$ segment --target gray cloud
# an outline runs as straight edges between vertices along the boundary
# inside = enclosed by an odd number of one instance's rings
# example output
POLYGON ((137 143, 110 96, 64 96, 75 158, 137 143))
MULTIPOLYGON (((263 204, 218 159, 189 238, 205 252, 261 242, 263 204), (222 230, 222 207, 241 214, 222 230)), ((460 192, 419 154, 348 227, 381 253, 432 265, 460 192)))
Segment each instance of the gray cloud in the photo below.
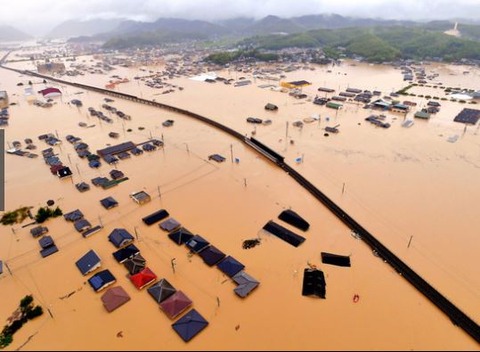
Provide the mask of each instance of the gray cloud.
POLYGON ((180 18, 214 20, 241 16, 259 18, 269 15, 274 15, 282 17, 290 17, 311 14, 334 13, 346 16, 394 19, 408 19, 417 20, 462 18, 477 19, 480 12, 480 0, 458 0, 454 1, 438 0, 331 0, 237 0, 233 1, 217 0, 66 0, 46 2, 35 0, 17 0, 8 3, 7 7, 0 12, 0 24, 7 24, 34 34, 41 34, 62 22, 71 19, 112 18, 126 18, 145 21, 153 21, 161 17, 176 17, 180 18))

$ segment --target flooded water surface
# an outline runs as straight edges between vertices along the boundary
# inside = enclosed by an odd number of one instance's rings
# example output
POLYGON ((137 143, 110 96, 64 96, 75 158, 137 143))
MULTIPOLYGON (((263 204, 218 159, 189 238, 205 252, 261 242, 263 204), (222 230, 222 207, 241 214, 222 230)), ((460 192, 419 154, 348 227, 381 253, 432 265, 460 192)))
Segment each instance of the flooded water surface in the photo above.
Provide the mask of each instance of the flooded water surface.
MULTIPOLYGON (((23 326, 6 350, 290 350, 478 350, 478 343, 461 329, 378 256, 326 208, 291 177, 248 146, 217 129, 186 116, 118 98, 109 104, 131 116, 131 120, 124 120, 102 108, 107 96, 67 85, 59 85, 3 69, 0 89, 8 92, 11 103, 9 125, 5 127, 6 149, 12 148, 14 142, 32 138, 37 159, 5 154, 6 211, 29 205, 34 213, 50 199, 66 213, 79 208, 92 225, 102 225, 101 231, 85 239, 63 216, 44 222, 60 251, 46 258, 40 257, 38 240, 30 235, 29 219, 12 226, 1 226, 0 258, 8 266, 0 276, 1 298, 0 319, 7 320, 24 296, 30 293, 46 313, 23 326), (116 228, 128 229, 150 270, 189 296, 195 309, 209 322, 207 327, 186 344, 170 326, 178 319, 170 320, 145 289, 139 290, 130 282, 126 268, 112 257, 115 248, 107 237, 116 228), (234 294, 235 283, 215 266, 208 267, 197 254, 190 254, 187 246, 174 244, 157 224, 147 226, 141 218, 163 208, 182 225, 245 265, 245 271, 261 283, 244 299, 234 294), (109 269, 132 299, 109 314, 102 305, 101 292, 95 293, 87 281, 93 274, 82 276, 74 263, 91 248, 101 257, 102 269, 109 269), (93 151, 124 142, 143 143, 153 138, 165 141, 162 148, 97 168, 88 167, 88 161, 79 157, 66 135, 78 136, 93 151), (72 178, 60 179, 51 173, 40 152, 49 146, 37 136, 52 132, 62 143, 52 147, 60 160, 74 172, 72 178), (303 271, 313 266, 323 271, 326 282, 326 299, 302 296, 303 271), (271 219, 306 238, 297 248, 261 229, 271 219), (62 93, 49 108, 36 106, 25 92, 29 81, 37 99, 45 87, 58 87, 62 93), (278 219, 278 215, 287 208, 295 211, 311 224, 306 233, 278 219), (91 184, 93 177, 109 177, 113 169, 121 170, 128 179, 107 190, 91 184), (352 267, 340 267, 321 263, 321 251, 349 256, 352 267), (128 196, 141 189, 151 195, 151 201, 141 206, 128 196), (88 113, 89 106, 104 112, 114 122, 106 123, 88 113), (119 205, 107 211, 99 202, 110 195, 119 205), (246 239, 259 239, 261 243, 252 249, 241 248, 246 239), (79 192, 74 185, 83 181, 91 185, 89 192, 79 192), (226 161, 218 163, 208 157, 219 153, 226 161), (84 105, 76 108, 70 100, 79 98, 84 105), (165 120, 174 120, 173 126, 163 126, 165 120)), ((442 107, 426 121, 412 116, 430 101, 418 95, 448 97, 440 86, 478 89, 478 69, 435 64, 425 65, 426 70, 437 73, 438 84, 411 87, 412 96, 397 98, 417 103, 407 114, 384 112, 389 128, 378 128, 364 119, 370 115, 382 113, 349 101, 339 111, 311 103, 315 96, 332 96, 350 87, 381 92, 381 98, 408 85, 398 68, 344 61, 340 66, 323 66, 286 72, 281 81, 306 80, 312 84, 301 89, 308 97, 299 100, 280 90, 280 82, 226 69, 216 72, 217 76, 237 81, 241 74, 253 84, 242 86, 197 81, 183 76, 167 80, 176 87, 167 95, 135 78, 144 72, 137 68, 117 68, 109 74, 88 74, 64 79, 104 88, 113 73, 130 81, 115 86, 115 90, 188 110, 219 122, 249 137, 254 137, 285 157, 285 161, 302 174, 474 321, 480 322, 479 300, 480 284, 476 259, 480 250, 478 235, 480 224, 476 202, 480 197, 480 144, 479 127, 452 121, 464 107, 475 108, 475 104, 439 99, 442 107), (248 116, 271 120, 271 124, 251 124, 245 121, 248 116), (278 111, 264 110, 267 103, 278 105, 278 111), (319 92, 318 87, 331 87, 336 93, 319 92), (327 133, 326 127, 338 127, 338 133, 327 133), (401 126, 406 119, 415 121, 411 127, 401 126)), ((33 69, 32 62, 12 63, 10 67, 33 69)), ((161 65, 146 68, 161 71, 161 65)))

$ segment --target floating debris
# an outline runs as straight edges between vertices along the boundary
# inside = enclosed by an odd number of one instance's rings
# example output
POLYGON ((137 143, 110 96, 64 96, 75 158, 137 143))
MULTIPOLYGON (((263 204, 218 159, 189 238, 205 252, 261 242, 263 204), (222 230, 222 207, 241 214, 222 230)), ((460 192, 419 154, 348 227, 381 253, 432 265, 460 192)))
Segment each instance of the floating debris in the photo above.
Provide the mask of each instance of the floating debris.
POLYGON ((243 241, 242 248, 245 249, 249 249, 254 247, 260 244, 260 239, 251 239, 243 241))

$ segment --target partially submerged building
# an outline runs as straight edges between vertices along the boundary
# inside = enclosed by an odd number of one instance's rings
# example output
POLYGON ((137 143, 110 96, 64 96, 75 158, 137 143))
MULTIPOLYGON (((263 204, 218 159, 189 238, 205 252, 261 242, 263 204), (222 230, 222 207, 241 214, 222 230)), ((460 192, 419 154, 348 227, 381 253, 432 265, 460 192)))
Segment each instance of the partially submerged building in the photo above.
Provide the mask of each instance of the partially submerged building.
POLYGON ((131 194, 130 195, 130 196, 136 203, 141 205, 151 201, 151 198, 149 194, 144 191, 139 191, 131 194))
POLYGON ((0 109, 3 109, 8 107, 9 105, 9 98, 7 92, 8 91, 0 91, 0 109))
POLYGON ((101 297, 102 302, 105 308, 109 312, 111 312, 128 302, 131 299, 127 292, 120 286, 117 286, 109 288, 105 291, 101 297))
POLYGON ((285 241, 295 247, 297 247, 306 240, 305 238, 276 223, 273 221, 269 221, 263 228, 264 230, 269 232, 285 241))
POLYGON ((94 250, 90 250, 79 259, 75 263, 77 267, 84 276, 92 272, 101 266, 101 260, 100 258, 94 250))

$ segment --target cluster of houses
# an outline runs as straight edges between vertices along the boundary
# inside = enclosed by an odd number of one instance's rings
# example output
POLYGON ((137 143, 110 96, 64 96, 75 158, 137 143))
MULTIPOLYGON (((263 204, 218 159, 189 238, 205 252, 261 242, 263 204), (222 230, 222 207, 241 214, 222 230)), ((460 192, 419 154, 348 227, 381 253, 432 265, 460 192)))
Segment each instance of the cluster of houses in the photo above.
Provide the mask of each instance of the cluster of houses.
MULTIPOLYGON (((142 255, 139 248, 134 243, 135 238, 126 228, 114 228, 108 236, 108 240, 116 249, 112 254, 115 260, 126 269, 128 279, 136 289, 140 291, 145 289, 161 310, 170 320, 175 321, 171 325, 173 329, 186 343, 208 326, 208 321, 193 307, 193 301, 181 290, 176 288, 165 278, 159 278, 147 264, 146 260, 142 255)), ((100 298, 107 312, 112 312, 130 301, 131 297, 121 285, 116 285, 117 279, 109 269, 98 270, 102 267, 101 258, 92 248, 74 263, 84 277, 91 274, 87 281, 95 292, 103 292, 100 298)), ((141 219, 150 226, 170 216, 166 210, 162 209, 141 219)), ((167 230, 177 229, 180 225, 173 217, 161 222, 160 228, 167 230)))
POLYGON ((178 245, 184 245, 191 253, 200 257, 207 266, 216 266, 222 273, 231 278, 233 282, 237 285, 234 289, 235 294, 243 298, 247 296, 253 290, 259 285, 258 281, 244 271, 245 266, 232 256, 226 254, 200 235, 194 234, 184 227, 178 227, 167 235, 169 238, 178 245))
POLYGON ((65 220, 73 223, 75 230, 81 234, 85 238, 89 237, 94 234, 101 230, 104 227, 101 225, 92 226, 92 224, 85 218, 83 213, 78 209, 77 209, 64 214, 65 220))
POLYGON ((44 258, 59 251, 58 248, 55 244, 54 240, 51 236, 45 235, 50 231, 47 227, 42 225, 38 225, 30 230, 31 235, 35 238, 39 238, 38 242, 41 248, 40 255, 44 258))
MULTIPOLYGON (((101 105, 103 106, 101 107, 108 111, 115 114, 119 117, 126 120, 131 120, 131 116, 124 113, 113 106, 105 103, 101 105)), ((89 110, 92 115, 92 111, 96 111, 93 108, 89 108, 89 110), (94 110, 90 110, 90 109, 92 109, 94 110)), ((99 113, 97 110, 97 114, 99 113)))
POLYGON ((42 150, 42 155, 46 164, 48 165, 52 174, 57 176, 61 179, 72 177, 72 173, 71 169, 67 166, 63 165, 62 161, 59 158, 57 153, 56 155, 52 147, 42 150))
POLYGON ((143 154, 143 152, 152 152, 163 146, 164 143, 161 140, 153 138, 147 141, 137 144, 130 141, 125 142, 97 150, 97 155, 102 158, 109 164, 114 164, 121 160, 130 158, 132 154, 137 156, 143 154))

